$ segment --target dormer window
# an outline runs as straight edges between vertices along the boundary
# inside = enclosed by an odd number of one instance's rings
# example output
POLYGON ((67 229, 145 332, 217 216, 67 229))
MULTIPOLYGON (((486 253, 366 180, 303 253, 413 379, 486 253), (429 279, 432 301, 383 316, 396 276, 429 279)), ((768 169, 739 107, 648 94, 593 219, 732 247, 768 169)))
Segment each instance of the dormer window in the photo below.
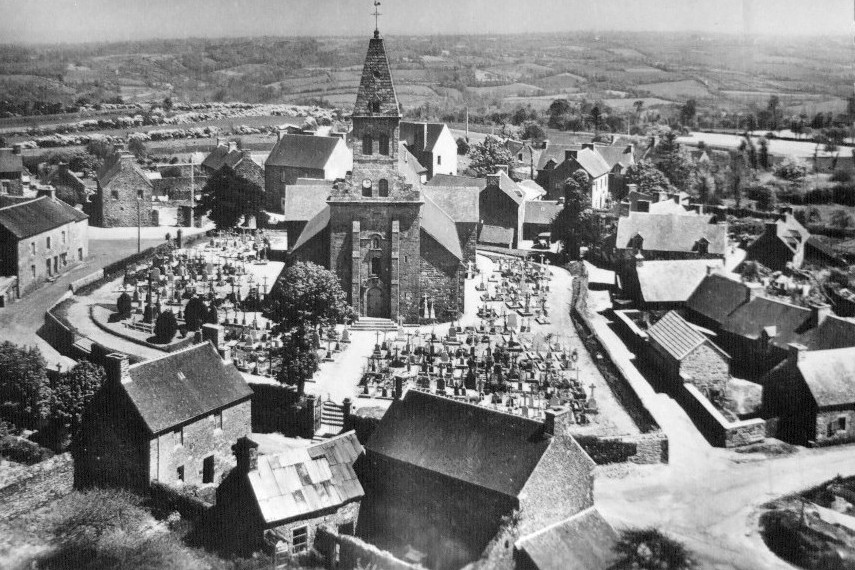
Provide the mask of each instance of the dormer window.
POLYGON ((696 245, 696 249, 699 255, 704 255, 708 254, 709 242, 706 238, 702 238, 697 241, 696 245))

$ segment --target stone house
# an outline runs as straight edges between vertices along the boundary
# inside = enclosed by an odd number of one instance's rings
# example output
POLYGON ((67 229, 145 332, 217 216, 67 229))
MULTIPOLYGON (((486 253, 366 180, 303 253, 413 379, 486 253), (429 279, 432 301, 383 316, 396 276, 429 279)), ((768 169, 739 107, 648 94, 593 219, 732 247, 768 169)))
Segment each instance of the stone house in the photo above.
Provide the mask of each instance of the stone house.
POLYGON ((170 485, 215 485, 233 465, 232 445, 251 432, 251 389, 231 362, 224 362, 209 341, 158 358, 131 365, 126 355, 115 353, 106 356, 106 381, 84 416, 78 471, 81 483, 106 484, 141 489, 154 482, 170 485))
POLYGON ((611 170, 608 164, 594 147, 593 143, 584 143, 581 149, 566 149, 563 161, 539 177, 537 181, 547 192, 547 199, 554 200, 564 197, 564 182, 578 171, 584 171, 589 177, 589 195, 591 206, 595 209, 603 209, 607 207, 610 200, 609 196, 609 175, 611 170))
POLYGON ((134 156, 126 152, 118 152, 107 160, 97 176, 97 192, 90 203, 88 212, 94 226, 101 227, 134 227, 138 225, 147 226, 155 225, 153 202, 153 183, 138 165, 134 156))
POLYGON ((406 146, 408 150, 427 170, 427 179, 429 180, 437 174, 457 175, 458 170, 457 155, 457 144, 447 125, 443 123, 434 123, 401 121, 400 126, 400 139, 406 146))
POLYGON ((463 311, 464 283, 467 263, 474 262, 477 207, 455 203, 451 211, 420 186, 408 183, 398 169, 400 111, 383 40, 377 32, 370 42, 352 116, 353 174, 334 183, 323 209, 307 222, 291 249, 292 259, 313 261, 334 271, 348 294, 348 301, 359 315, 415 322, 434 319, 453 320, 463 311))
POLYGON ((15 277, 14 291, 7 291, 6 299, 18 298, 33 290, 49 279, 55 278, 80 265, 88 256, 88 217, 81 211, 55 198, 51 189, 47 194, 36 199, 22 201, 0 208, 0 276, 15 277))
POLYGON ((725 263, 720 259, 647 260, 639 256, 634 266, 626 266, 620 283, 623 295, 634 301, 639 308, 652 309, 668 309, 682 307, 707 275, 723 269, 725 263))
POLYGON ((26 175, 26 170, 23 164, 20 145, 13 148, 0 148, 0 194, 6 194, 18 196, 23 195, 24 179, 26 175))
POLYGON ((264 173, 264 187, 269 207, 277 210, 283 207, 283 201, 287 196, 287 187, 298 183, 298 179, 305 178, 332 181, 345 178, 346 174, 353 169, 353 154, 341 136, 317 136, 301 134, 281 134, 265 162, 264 173))
POLYGON ((808 444, 827 445, 855 441, 855 347, 828 350, 808 351, 804 345, 793 343, 788 348, 788 357, 763 377, 763 414, 768 423, 777 421, 776 437, 800 445, 808 444))
POLYGON ((236 466, 217 488, 217 511, 215 518, 226 532, 247 546, 268 545, 280 553, 298 554, 313 548, 318 527, 329 526, 339 534, 354 534, 361 500, 364 493, 352 465, 362 453, 363 449, 354 432, 350 431, 312 445, 270 455, 258 455, 257 444, 246 438, 240 439, 235 446, 236 466))
POLYGON ((265 187, 265 172, 263 167, 253 160, 250 149, 238 149, 236 141, 218 141, 217 145, 206 157, 201 164, 202 175, 210 177, 225 166, 229 167, 238 175, 258 185, 263 191, 265 187))
POLYGON ((522 234, 522 239, 527 240, 536 240, 540 234, 547 232, 551 232, 552 222, 558 215, 564 206, 563 201, 539 200, 525 201, 522 234))
POLYGON ((365 492, 356 535, 399 558, 417 553, 424 566, 441 570, 459 568, 484 556, 513 559, 513 543, 495 537, 506 536, 503 522, 513 518, 516 534, 522 541, 593 506, 593 462, 567 431, 570 413, 566 410, 550 410, 544 423, 412 389, 401 400, 394 401, 367 442, 365 457, 356 464, 365 492))
POLYGON ((780 271, 785 269, 789 266, 797 269, 801 267, 804 261, 806 245, 810 237, 808 230, 798 222, 792 214, 791 209, 785 209, 781 216, 778 220, 766 222, 764 232, 750 244, 746 247, 746 260, 758 262, 773 271, 780 271))
POLYGON ((58 195, 64 190, 67 197, 75 196, 75 204, 81 204, 85 205, 89 200, 90 194, 94 194, 94 188, 91 188, 78 173, 72 172, 69 168, 68 163, 63 162, 47 170, 42 178, 42 182, 56 188, 58 195))
POLYGON ((667 313, 647 331, 653 364, 662 371, 669 381, 677 384, 690 383, 707 395, 725 395, 727 388, 727 384, 730 377, 730 357, 703 334, 699 332, 676 312, 672 310, 667 313))

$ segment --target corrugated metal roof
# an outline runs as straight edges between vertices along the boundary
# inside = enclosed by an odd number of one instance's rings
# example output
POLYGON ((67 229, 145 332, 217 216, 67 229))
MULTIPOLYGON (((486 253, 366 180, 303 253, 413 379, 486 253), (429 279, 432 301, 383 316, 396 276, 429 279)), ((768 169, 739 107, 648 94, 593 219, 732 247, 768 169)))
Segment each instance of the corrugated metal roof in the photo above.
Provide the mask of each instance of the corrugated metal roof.
POLYGON ((675 311, 669 311, 647 331, 648 335, 652 339, 678 361, 682 360, 696 348, 706 342, 707 338, 696 330, 675 311))
POLYGON ((17 238, 22 239, 34 236, 70 223, 86 220, 88 216, 81 211, 76 209, 62 201, 45 196, 40 198, 0 208, 0 225, 17 238))

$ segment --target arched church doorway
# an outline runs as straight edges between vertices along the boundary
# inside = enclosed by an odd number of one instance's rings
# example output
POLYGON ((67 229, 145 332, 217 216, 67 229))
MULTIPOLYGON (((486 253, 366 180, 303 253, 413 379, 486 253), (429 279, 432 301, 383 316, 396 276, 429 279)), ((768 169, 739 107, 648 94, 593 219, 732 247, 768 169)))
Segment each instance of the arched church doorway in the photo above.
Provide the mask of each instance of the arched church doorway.
POLYGON ((371 317, 389 317, 386 313, 385 302, 383 291, 378 287, 373 287, 367 291, 366 298, 366 316, 371 317))

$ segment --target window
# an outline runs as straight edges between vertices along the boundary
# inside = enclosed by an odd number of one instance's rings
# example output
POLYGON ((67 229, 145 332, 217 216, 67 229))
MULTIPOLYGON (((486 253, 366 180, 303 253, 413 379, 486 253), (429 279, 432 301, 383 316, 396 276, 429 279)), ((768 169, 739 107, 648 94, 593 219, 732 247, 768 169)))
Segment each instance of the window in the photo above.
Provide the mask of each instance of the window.
POLYGON ((81 261, 83 260, 83 250, 82 248, 78 248, 78 260, 81 261))
POLYGON ((114 200, 118 200, 119 198, 119 192, 116 190, 112 190, 111 193, 111 198, 114 200))
POLYGON ((389 137, 386 135, 379 135, 379 153, 382 155, 389 155, 389 137))
POLYGON ((375 257, 371 259, 370 266, 370 271, 371 275, 378 276, 380 275, 381 267, 381 262, 379 257, 375 257))
POLYGON ((281 171, 280 172, 280 181, 284 183, 285 182, 287 182, 286 177, 286 172, 287 171, 283 170, 281 171))
POLYGON ((31 265, 31 271, 32 279, 35 280, 36 278, 36 267, 35 265, 31 265))
POLYGON ((218 412, 213 415, 214 423, 214 428, 222 430, 223 428, 223 415, 221 410, 220 412, 218 412))
POLYGON ((369 135, 364 135, 362 141, 362 154, 369 155, 373 154, 373 138, 369 135))
POLYGON ((184 466, 182 465, 177 468, 176 473, 177 471, 177 480, 183 482, 185 479, 185 473, 184 466))
POLYGON ((47 259, 45 263, 46 267, 47 275, 50 276, 52 275, 51 259, 47 259))
POLYGON ((380 244, 380 239, 377 237, 373 237, 371 243, 371 249, 380 249, 381 245, 380 244))
POLYGON ((63 231, 61 233, 61 242, 63 245, 66 244, 66 233, 67 232, 63 231))
POLYGON ((138 200, 142 200, 144 198, 144 194, 142 189, 138 189, 137 192, 137 198, 138 200))
POLYGON ((36 253, 36 243, 31 241, 30 248, 31 255, 35 255, 36 253))
POLYGON ((183 426, 173 432, 173 438, 175 446, 184 446, 184 437, 183 426))
POLYGON ((308 549, 308 528, 305 526, 299 527, 292 530, 292 552, 297 553, 302 552, 308 549))
POLYGON ((59 255, 61 256, 60 257, 61 265, 64 267, 68 265, 67 256, 66 252, 59 255))
POLYGON ((338 531, 340 535, 353 535, 354 527, 353 521, 348 523, 342 524, 338 526, 338 531))
POLYGON ((51 248, 51 238, 52 237, 48 236, 46 238, 46 247, 49 251, 51 248))
POLYGON ((202 483, 205 484, 214 482, 214 455, 203 458, 203 464, 202 483))
POLYGON ((379 193, 380 197, 389 197, 389 187, 387 179, 380 179, 378 185, 379 183, 379 193))
POLYGON ((373 194, 373 186, 371 185, 363 185, 362 190, 362 196, 370 198, 373 194))
POLYGON ((839 417, 837 421, 837 430, 840 431, 846 431, 846 421, 847 421, 845 417, 839 417))
POLYGON ((441 155, 437 155, 437 165, 441 165, 441 155))

